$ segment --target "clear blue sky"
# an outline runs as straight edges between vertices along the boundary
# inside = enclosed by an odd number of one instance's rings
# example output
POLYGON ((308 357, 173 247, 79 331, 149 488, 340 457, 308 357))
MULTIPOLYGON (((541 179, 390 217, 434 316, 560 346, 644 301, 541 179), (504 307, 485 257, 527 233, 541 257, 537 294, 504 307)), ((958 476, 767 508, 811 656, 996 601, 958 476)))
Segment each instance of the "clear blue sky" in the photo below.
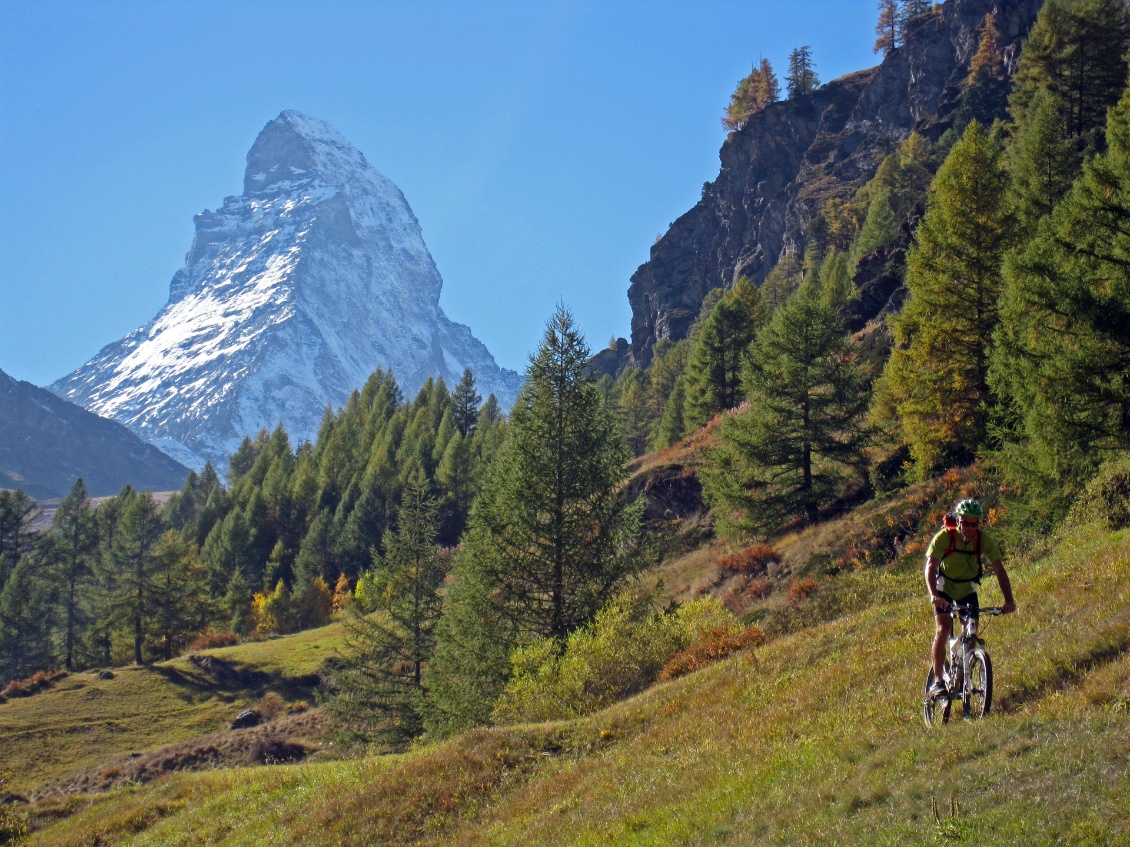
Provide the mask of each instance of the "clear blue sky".
POLYGON ((630 332, 629 279, 658 235, 697 201, 703 182, 716 178, 723 133, 719 118, 737 81, 764 55, 783 79, 790 49, 809 44, 823 82, 874 64, 876 0, 746 0, 479 2, 318 2, 314 0, 89 2, 0 0, 0 159, 6 191, 0 201, 0 370, 42 386, 65 374, 157 313, 192 241, 194 215, 241 191, 245 156, 260 129, 286 107, 330 122, 405 193, 445 282, 441 304, 450 318, 468 325, 503 365, 521 371, 557 301, 569 305, 594 350, 630 332))

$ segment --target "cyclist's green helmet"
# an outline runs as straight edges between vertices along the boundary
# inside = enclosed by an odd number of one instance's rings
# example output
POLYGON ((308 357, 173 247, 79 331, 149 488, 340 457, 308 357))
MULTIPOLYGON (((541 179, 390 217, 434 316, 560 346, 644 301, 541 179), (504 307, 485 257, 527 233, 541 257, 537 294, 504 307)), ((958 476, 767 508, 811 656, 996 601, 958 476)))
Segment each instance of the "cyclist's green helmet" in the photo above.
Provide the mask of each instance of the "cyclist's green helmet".
POLYGON ((978 501, 971 499, 963 499, 957 503, 955 510, 955 514, 960 517, 974 517, 980 519, 984 517, 983 509, 981 505, 978 501))

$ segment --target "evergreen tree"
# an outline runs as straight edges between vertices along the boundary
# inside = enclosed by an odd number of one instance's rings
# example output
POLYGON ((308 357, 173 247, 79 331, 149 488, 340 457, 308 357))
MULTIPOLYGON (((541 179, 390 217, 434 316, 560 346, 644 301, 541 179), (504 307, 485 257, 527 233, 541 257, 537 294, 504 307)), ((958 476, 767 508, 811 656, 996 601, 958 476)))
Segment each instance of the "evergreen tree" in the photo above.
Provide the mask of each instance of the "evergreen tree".
POLYGON ((1068 132, 1079 150, 1101 148, 1101 134, 1108 108, 1116 103, 1127 78, 1126 50, 1130 42, 1130 17, 1122 0, 1046 0, 1025 42, 1014 79, 1010 108, 1014 122, 1023 123, 1038 91, 1046 91, 1056 99, 1063 113, 1068 132))
POLYGON ((685 403, 683 415, 686 428, 692 431, 705 425, 718 413, 740 403, 742 358, 754 336, 759 318, 758 310, 759 292, 751 283, 743 278, 732 290, 722 295, 702 325, 691 348, 685 376, 685 403))
POLYGON ((1011 398, 1019 418, 1019 438, 1005 451, 1004 464, 1013 483, 1031 497, 1048 497, 1061 505, 1107 454, 1130 448, 1130 252, 1130 93, 1111 112, 1106 131, 1109 150, 1084 166, 1083 174, 1050 214, 1040 221, 1035 238, 1008 262, 992 368, 992 385, 1011 398))
POLYGON ((164 530, 158 509, 150 494, 131 492, 127 496, 107 557, 113 580, 112 612, 116 620, 132 640, 135 664, 143 664, 146 633, 156 612, 158 544, 164 530))
POLYGON ((787 93, 788 99, 798 99, 808 96, 816 90, 820 84, 811 55, 811 48, 807 45, 792 50, 789 59, 789 69, 787 77, 787 93))
POLYGON ((452 405, 455 423, 462 435, 467 436, 472 434, 477 421, 479 408, 482 398, 475 389, 475 380, 471 370, 466 368, 452 396, 452 405))
POLYGON ((901 34, 899 10, 897 0, 878 0, 879 17, 876 27, 877 39, 875 43, 873 52, 877 53, 882 51, 884 56, 899 46, 901 34))
POLYGON ((82 478, 75 481, 68 494, 61 502, 53 518, 54 549, 52 559, 51 576, 59 593, 62 634, 62 656, 65 668, 70 672, 75 666, 75 653, 90 612, 90 594, 95 584, 94 564, 98 553, 98 537, 94 513, 82 478))
MULTIPOLYGON (((474 507, 457 565, 469 584, 482 589, 471 593, 489 604, 470 613, 453 610, 446 640, 440 642, 431 670, 441 676, 457 673, 473 658, 460 654, 464 645, 492 638, 509 647, 534 637, 564 638, 570 631, 588 621, 614 590, 643 565, 630 549, 639 523, 642 501, 629 504, 622 493, 627 454, 614 419, 586 367, 590 352, 567 310, 561 306, 548 324, 544 340, 530 364, 523 387, 513 407, 502 447, 488 470, 482 492, 474 507), (460 631, 461 625, 490 630, 487 635, 460 631)), ((489 703, 475 705, 445 703, 440 692, 439 712, 489 710, 489 703)), ((451 691, 451 680, 439 683, 439 691, 451 691)), ((479 696, 492 698, 488 687, 479 690, 479 696)))
POLYGON ((849 342, 840 314, 844 292, 836 282, 825 288, 818 279, 805 283, 773 317, 759 335, 745 364, 744 387, 750 406, 747 411, 724 420, 720 432, 723 445, 709 455, 704 486, 724 532, 740 531, 767 534, 795 516, 815 522, 823 508, 841 494, 845 482, 864 477, 863 449, 870 435, 861 423, 868 400, 866 374, 849 342))
POLYGON ((993 399, 987 380, 992 333, 997 321, 997 301, 1001 287, 1000 257, 1011 241, 1011 223, 1006 197, 1007 180, 998 147, 980 125, 974 121, 950 153, 935 179, 926 211, 917 233, 918 243, 909 251, 907 279, 908 301, 893 323, 896 345, 876 389, 875 417, 881 422, 896 417, 921 474, 931 470, 944 460, 966 457, 982 444, 993 399))
POLYGON ((327 704, 330 712, 350 733, 366 739, 378 739, 398 747, 422 731, 425 693, 423 671, 435 648, 435 632, 443 604, 439 594, 446 572, 436 544, 437 504, 428 496, 426 482, 419 475, 406 490, 396 529, 388 535, 386 556, 375 558, 370 575, 375 603, 370 614, 355 613, 349 620, 344 656, 331 672, 330 681, 335 696, 327 704))

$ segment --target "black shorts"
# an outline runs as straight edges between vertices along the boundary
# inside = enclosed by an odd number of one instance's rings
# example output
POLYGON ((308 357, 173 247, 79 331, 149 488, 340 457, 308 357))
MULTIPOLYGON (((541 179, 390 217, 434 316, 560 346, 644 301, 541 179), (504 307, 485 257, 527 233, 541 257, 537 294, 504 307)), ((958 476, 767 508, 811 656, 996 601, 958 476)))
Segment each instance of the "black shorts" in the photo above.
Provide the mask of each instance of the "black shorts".
MULTIPOLYGON (((938 596, 946 600, 952 606, 970 606, 975 608, 979 607, 978 595, 976 592, 958 601, 956 601, 945 592, 938 592, 938 596)), ((936 617, 945 614, 935 607, 935 613, 936 617)))

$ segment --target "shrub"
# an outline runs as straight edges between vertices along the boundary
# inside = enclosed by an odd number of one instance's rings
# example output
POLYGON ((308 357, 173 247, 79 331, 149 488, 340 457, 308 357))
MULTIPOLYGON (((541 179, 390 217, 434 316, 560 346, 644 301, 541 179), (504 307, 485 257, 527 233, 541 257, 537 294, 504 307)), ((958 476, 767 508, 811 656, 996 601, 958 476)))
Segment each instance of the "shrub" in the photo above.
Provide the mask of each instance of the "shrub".
POLYGON ((809 578, 802 578, 791 583, 788 588, 788 597, 795 605, 806 599, 815 592, 818 586, 816 580, 809 578))
POLYGON ((660 680, 674 679, 700 669, 737 651, 764 643, 765 637, 759 627, 752 627, 743 631, 735 632, 722 629, 710 632, 704 640, 679 652, 666 663, 659 676, 660 680))
POLYGON ((20 680, 11 680, 2 691, 2 696, 6 699, 11 699, 30 696, 45 688, 67 675, 66 671, 57 670, 55 671, 38 671, 28 678, 20 680))
MULTIPOLYGON (((12 804, 5 802, 0 802, 0 846, 14 843, 28 834, 29 830, 27 820, 23 815, 16 811, 12 804)), ((0 789, 1 791, 11 778, 9 773, 0 772, 0 789)))
POLYGON ((780 554, 768 544, 760 543, 747 548, 736 554, 725 556, 719 560, 719 566, 723 575, 736 574, 742 574, 749 575, 764 572, 771 563, 780 562, 780 554))
POLYGON ((494 710, 495 721, 505 722, 554 720, 588 714, 652 685, 671 656, 704 639, 707 633, 719 630, 734 631, 740 628, 736 618, 714 598, 700 598, 665 613, 655 613, 649 605, 627 595, 620 595, 600 610, 593 623, 572 633, 563 644, 544 638, 518 649, 511 655, 512 676, 494 710))
POLYGON ((197 652, 202 650, 219 648, 237 645, 240 640, 238 635, 232 632, 219 632, 209 631, 198 635, 188 646, 189 652, 197 652))
POLYGON ((740 614, 748 608, 752 603, 769 595, 772 589, 772 581, 766 576, 765 575, 735 581, 728 585, 722 595, 721 599, 723 604, 727 609, 735 614, 740 614))
POLYGON ((254 708, 261 716, 264 722, 273 720, 285 712, 287 708, 286 702, 282 696, 275 692, 271 691, 265 694, 259 701, 254 708))

